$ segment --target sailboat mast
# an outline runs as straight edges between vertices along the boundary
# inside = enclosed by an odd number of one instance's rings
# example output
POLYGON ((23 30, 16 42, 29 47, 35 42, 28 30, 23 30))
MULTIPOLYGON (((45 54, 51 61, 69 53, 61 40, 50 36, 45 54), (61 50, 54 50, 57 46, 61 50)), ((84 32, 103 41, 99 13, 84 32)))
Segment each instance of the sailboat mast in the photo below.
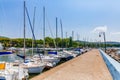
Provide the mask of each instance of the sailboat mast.
POLYGON ((24 0, 24 63, 25 61, 26 50, 25 52, 26 44, 25 40, 26 36, 26 31, 25 33, 26 29, 26 25, 25 22, 26 24, 25 19, 26 21, 25 14, 25 10, 26 4, 24 0))
MULTIPOLYGON (((34 11, 33 20, 33 34, 34 32, 35 19, 36 7, 34 7, 34 11)), ((34 37, 32 35, 32 54, 33 56, 33 52, 34 42, 34 37)))
POLYGON ((45 52, 45 7, 43 7, 43 36, 44 40, 43 42, 44 54, 45 52))
POLYGON ((74 31, 72 31, 72 40, 74 40, 74 31))
POLYGON ((58 25, 57 21, 58 23, 58 18, 56 16, 56 48, 57 50, 58 42, 57 44, 58 33, 57 35, 58 31, 58 25))
POLYGON ((57 21, 58 23, 58 18, 56 16, 56 39, 58 36, 57 31, 58 33, 58 28, 57 21))
POLYGON ((62 24, 62 20, 60 19, 61 31, 61 35, 62 41, 61 46, 63 51, 63 29, 62 24))
POLYGON ((66 49, 67 47, 67 43, 68 45, 67 40, 67 31, 66 34, 66 49))

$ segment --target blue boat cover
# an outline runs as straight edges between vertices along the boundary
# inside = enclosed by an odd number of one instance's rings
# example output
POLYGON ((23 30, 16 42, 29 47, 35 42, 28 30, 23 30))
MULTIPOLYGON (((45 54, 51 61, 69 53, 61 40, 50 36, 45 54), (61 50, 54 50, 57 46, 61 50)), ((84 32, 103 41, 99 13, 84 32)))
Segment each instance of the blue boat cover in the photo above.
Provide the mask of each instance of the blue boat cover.
POLYGON ((53 52, 51 51, 47 53, 49 54, 53 54, 57 55, 57 52, 53 52))
POLYGON ((73 50, 78 51, 82 51, 80 49, 82 48, 77 48, 73 50))
POLYGON ((25 59, 25 56, 17 54, 17 56, 23 59, 25 59))
POLYGON ((0 52, 0 55, 12 54, 12 52, 0 52))

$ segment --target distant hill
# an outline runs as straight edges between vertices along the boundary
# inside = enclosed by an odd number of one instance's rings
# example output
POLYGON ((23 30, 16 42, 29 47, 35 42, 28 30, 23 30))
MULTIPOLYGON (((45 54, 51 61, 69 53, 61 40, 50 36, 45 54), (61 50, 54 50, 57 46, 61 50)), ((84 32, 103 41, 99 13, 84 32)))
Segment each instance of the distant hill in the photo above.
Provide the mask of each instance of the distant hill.
POLYGON ((105 43, 107 44, 120 44, 120 42, 109 41, 107 42, 105 43))
MULTIPOLYGON (((106 44, 120 44, 120 42, 111 41, 107 41, 106 44)), ((85 41, 75 40, 78 42, 86 42, 87 44, 87 41, 85 41)), ((105 43, 103 42, 88 42, 91 43, 105 43)))
POLYGON ((9 37, 1 36, 0 37, 1 38, 7 38, 9 37))

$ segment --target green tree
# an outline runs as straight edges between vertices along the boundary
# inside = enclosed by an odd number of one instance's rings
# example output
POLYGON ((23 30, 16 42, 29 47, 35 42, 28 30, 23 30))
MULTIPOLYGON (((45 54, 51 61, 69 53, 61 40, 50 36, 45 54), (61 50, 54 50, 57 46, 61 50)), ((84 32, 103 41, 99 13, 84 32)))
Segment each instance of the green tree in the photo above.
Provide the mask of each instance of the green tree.
POLYGON ((46 44, 45 42, 46 46, 47 47, 53 47, 54 45, 54 43, 53 38, 47 37, 45 39, 46 44))

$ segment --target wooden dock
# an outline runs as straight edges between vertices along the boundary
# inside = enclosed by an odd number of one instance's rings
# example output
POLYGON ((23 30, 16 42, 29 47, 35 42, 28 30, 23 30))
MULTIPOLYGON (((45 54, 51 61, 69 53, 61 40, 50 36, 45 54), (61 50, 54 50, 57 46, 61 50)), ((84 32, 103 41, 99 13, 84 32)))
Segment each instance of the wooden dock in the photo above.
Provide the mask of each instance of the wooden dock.
POLYGON ((73 59, 58 66, 52 69, 37 76, 31 79, 32 80, 113 80, 111 75, 104 61, 101 56, 101 55, 97 49, 94 49, 78 57, 73 59))

